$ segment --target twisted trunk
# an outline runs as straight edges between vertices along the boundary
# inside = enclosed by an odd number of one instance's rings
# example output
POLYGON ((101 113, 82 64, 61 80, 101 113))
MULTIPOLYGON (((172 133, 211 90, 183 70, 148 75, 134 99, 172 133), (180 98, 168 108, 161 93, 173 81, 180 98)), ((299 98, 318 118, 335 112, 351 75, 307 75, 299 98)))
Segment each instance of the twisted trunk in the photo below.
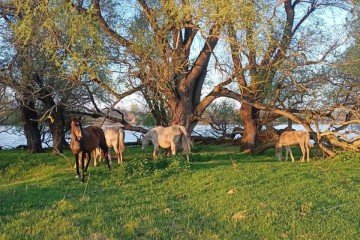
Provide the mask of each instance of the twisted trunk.
POLYGON ((21 118, 23 122, 24 126, 24 132, 27 142, 27 150, 31 153, 38 153, 43 151, 42 145, 41 142, 41 136, 39 128, 38 119, 38 115, 36 111, 34 110, 35 108, 35 102, 30 100, 25 104, 20 107, 21 113, 21 118))
POLYGON ((33 77, 35 82, 38 84, 39 90, 39 95, 38 99, 44 103, 47 109, 51 110, 50 118, 50 122, 49 124, 52 137, 53 144, 53 148, 52 152, 55 154, 61 153, 63 152, 65 137, 65 108, 61 104, 57 104, 54 99, 53 94, 46 86, 43 81, 39 74, 35 73, 33 77))
POLYGON ((258 140, 258 116, 259 110, 251 106, 246 104, 242 104, 239 114, 243 122, 243 129, 241 141, 241 147, 242 151, 247 152, 252 152, 255 147, 256 147, 258 140))
POLYGON ((64 142, 65 136, 64 138, 65 132, 64 133, 65 121, 65 111, 63 107, 61 106, 57 106, 54 110, 52 114, 53 119, 50 123, 50 128, 52 136, 53 144, 53 148, 52 152, 55 154, 62 153, 64 148, 64 142))

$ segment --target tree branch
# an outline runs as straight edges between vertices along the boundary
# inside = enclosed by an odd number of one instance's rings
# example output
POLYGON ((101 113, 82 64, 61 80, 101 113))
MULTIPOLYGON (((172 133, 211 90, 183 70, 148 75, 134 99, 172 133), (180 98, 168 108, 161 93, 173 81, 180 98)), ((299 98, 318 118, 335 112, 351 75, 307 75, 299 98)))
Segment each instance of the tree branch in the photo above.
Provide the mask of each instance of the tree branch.
MULTIPOLYGON (((102 29, 110 36, 112 40, 122 46, 129 47, 130 47, 134 44, 133 43, 122 36, 118 33, 111 29, 110 27, 102 16, 101 11, 100 4, 100 0, 95 0, 93 5, 95 10, 96 10, 94 16, 102 29)), ((77 6, 76 8, 78 9, 79 7, 77 6)), ((82 8, 80 8, 83 10, 86 10, 82 8)), ((85 11, 80 11, 83 12, 85 11)))
POLYGON ((108 115, 101 112, 94 111, 90 112, 84 111, 76 111, 72 110, 68 111, 68 113, 73 114, 87 116, 94 118, 98 118, 103 117, 112 121, 120 123, 124 126, 123 129, 137 132, 146 133, 148 130, 138 126, 134 126, 128 123, 124 118, 124 114, 118 110, 114 109, 111 110, 115 111, 120 114, 121 118, 117 117, 108 115))

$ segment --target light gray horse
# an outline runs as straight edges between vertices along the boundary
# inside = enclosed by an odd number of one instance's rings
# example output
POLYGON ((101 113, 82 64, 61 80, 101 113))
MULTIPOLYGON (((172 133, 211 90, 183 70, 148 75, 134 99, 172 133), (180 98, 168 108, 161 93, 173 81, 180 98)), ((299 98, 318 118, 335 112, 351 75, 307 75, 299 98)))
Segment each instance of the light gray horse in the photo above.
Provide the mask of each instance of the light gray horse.
MULTIPOLYGON (((125 133, 123 129, 118 127, 110 127, 104 129, 104 132, 107 146, 110 147, 108 148, 113 147, 118 160, 118 164, 122 163, 123 161, 123 153, 125 149, 124 139, 125 137, 125 133)), ((97 159, 101 156, 101 152, 100 149, 95 149, 97 150, 93 151, 94 157, 94 166, 98 165, 97 164, 97 159)))
POLYGON ((177 150, 181 148, 185 154, 188 162, 189 160, 189 155, 191 152, 191 147, 192 143, 190 138, 185 127, 178 125, 171 125, 173 126, 166 127, 158 126, 151 129, 143 136, 142 141, 142 149, 144 150, 150 140, 154 146, 153 156, 156 160, 158 153, 160 147, 165 149, 170 147, 172 155, 175 155, 177 150))
POLYGON ((295 161, 290 146, 299 145, 301 149, 302 153, 301 163, 305 161, 305 157, 307 157, 307 162, 309 162, 309 148, 312 147, 312 146, 310 142, 310 137, 308 132, 304 131, 286 131, 281 134, 279 139, 275 147, 276 149, 276 154, 280 161, 281 161, 281 151, 283 146, 287 147, 286 148, 286 157, 285 161, 287 161, 289 152, 293 162, 295 161))

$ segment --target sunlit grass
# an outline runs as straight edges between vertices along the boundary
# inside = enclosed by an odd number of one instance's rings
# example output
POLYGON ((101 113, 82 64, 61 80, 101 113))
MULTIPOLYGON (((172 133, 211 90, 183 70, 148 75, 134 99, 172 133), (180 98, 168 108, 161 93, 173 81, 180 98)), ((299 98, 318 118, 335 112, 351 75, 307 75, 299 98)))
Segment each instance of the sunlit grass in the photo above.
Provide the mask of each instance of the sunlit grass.
MULTIPOLYGON (((23 151, 0 151, 0 239, 252 239, 360 239, 360 173, 360 153, 345 153, 334 159, 315 158, 309 163, 278 162, 274 156, 274 151, 269 151, 263 155, 251 156, 242 154, 236 146, 195 146, 190 163, 186 163, 182 156, 161 159, 155 162, 151 158, 151 148, 144 153, 138 148, 128 148, 125 155, 126 163, 120 166, 113 161, 113 171, 109 172, 103 163, 96 167, 90 167, 84 184, 74 177, 73 158, 69 152, 62 156, 54 156, 50 153, 30 155, 23 151)), ((296 159, 301 158, 297 151, 296 159)))

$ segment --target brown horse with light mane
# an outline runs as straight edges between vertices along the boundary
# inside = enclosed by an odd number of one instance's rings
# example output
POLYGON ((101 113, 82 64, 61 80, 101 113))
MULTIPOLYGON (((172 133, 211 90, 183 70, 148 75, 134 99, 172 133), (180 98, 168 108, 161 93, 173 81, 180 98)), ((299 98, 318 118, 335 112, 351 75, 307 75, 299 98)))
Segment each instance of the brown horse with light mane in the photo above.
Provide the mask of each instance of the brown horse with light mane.
POLYGON ((76 177, 79 177, 80 173, 79 172, 79 155, 81 152, 81 166, 82 170, 81 177, 81 181, 84 181, 84 172, 86 172, 91 159, 91 152, 98 147, 103 151, 109 170, 110 170, 110 167, 108 153, 108 149, 104 133, 102 129, 98 127, 94 126, 90 126, 83 129, 79 118, 73 118, 71 122, 71 138, 70 147, 75 157, 76 171, 76 177), (85 165, 84 159, 87 154, 87 161, 85 165))

